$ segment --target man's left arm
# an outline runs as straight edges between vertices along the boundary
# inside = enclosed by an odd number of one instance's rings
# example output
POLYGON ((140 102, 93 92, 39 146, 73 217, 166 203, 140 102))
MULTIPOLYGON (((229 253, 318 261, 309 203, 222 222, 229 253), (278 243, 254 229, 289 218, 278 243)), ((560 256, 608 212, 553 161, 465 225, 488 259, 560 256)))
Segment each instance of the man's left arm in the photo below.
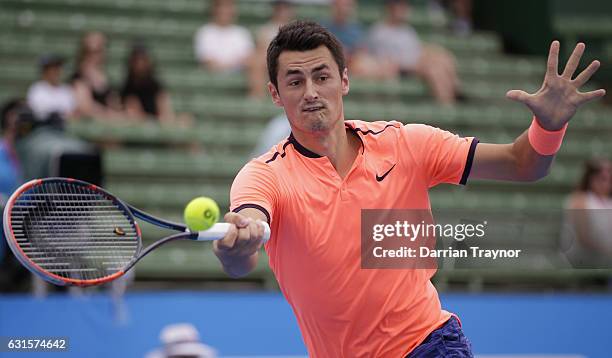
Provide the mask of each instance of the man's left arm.
POLYGON ((601 89, 589 92, 580 92, 579 88, 583 86, 597 70, 600 65, 599 61, 593 61, 587 68, 572 79, 585 48, 583 43, 578 44, 571 55, 562 74, 558 74, 559 41, 553 41, 550 48, 547 64, 547 70, 542 87, 533 95, 520 90, 512 90, 507 93, 507 98, 523 103, 534 113, 534 120, 530 128, 523 133, 511 144, 499 144, 479 143, 476 149, 470 177, 474 179, 489 179, 519 181, 533 181, 545 177, 548 172, 559 146, 568 123, 581 105, 605 95, 605 90, 601 89))

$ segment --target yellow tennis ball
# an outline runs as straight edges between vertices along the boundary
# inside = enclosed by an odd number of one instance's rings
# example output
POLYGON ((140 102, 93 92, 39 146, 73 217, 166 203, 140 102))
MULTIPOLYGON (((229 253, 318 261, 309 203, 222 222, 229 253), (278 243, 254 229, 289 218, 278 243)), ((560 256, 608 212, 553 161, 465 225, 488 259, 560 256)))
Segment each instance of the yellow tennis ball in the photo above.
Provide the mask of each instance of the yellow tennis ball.
POLYGON ((184 221, 190 231, 194 232, 197 231, 203 231, 212 227, 219 219, 220 211, 217 204, 213 199, 206 197, 198 197, 189 202, 185 208, 184 213, 184 221))

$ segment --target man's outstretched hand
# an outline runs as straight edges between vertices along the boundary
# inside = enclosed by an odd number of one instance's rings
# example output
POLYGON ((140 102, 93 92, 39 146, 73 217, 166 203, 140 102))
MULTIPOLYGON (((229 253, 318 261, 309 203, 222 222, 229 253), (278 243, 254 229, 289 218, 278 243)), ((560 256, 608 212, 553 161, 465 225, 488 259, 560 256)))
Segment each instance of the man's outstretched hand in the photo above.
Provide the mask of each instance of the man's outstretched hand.
POLYGON ((541 88, 534 95, 521 90, 511 90, 506 94, 507 98, 523 103, 528 106, 536 117, 540 126, 551 131, 559 130, 569 121, 576 112, 579 106, 605 95, 604 89, 587 92, 580 92, 579 88, 587 82, 600 66, 600 62, 595 60, 584 70, 573 79, 572 78, 578 66, 585 48, 584 43, 578 43, 570 57, 562 74, 558 75, 558 62, 560 43, 557 41, 553 41, 550 48, 547 64, 547 71, 541 88))

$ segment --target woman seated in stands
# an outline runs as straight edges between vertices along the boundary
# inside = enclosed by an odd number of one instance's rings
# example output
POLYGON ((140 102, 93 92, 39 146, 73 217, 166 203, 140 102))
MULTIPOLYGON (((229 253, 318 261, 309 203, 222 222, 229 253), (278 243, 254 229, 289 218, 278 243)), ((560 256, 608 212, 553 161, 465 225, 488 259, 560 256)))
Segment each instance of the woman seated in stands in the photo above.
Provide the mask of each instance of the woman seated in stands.
POLYGON ((565 206, 567 210, 568 225, 564 233, 564 245, 567 249, 566 253, 574 266, 589 268, 612 268, 612 163, 606 159, 589 160, 585 165, 582 178, 576 191, 570 195, 565 206))
POLYGON ((105 35, 100 32, 89 32, 82 37, 77 57, 75 73, 72 75, 71 80, 74 89, 78 111, 82 117, 90 117, 102 119, 119 119, 124 117, 124 113, 121 110, 121 104, 119 96, 112 88, 105 70, 106 56, 106 45, 107 41, 105 35))
POLYGON ((121 99, 128 117, 140 120, 152 119, 153 120, 158 120, 163 123, 172 123, 178 120, 181 122, 190 122, 189 116, 183 114, 177 117, 173 110, 169 95, 162 84, 157 78, 154 64, 146 47, 141 44, 137 44, 132 47, 127 64, 127 75, 121 93, 121 99))
POLYGON ((286 0, 274 0, 272 4, 272 17, 268 22, 257 29, 256 33, 255 54, 252 56, 248 66, 249 72, 249 96, 252 98, 266 98, 268 94, 266 84, 268 80, 266 62, 266 52, 270 43, 277 33, 279 28, 284 25, 295 19, 295 12, 293 4, 286 0))

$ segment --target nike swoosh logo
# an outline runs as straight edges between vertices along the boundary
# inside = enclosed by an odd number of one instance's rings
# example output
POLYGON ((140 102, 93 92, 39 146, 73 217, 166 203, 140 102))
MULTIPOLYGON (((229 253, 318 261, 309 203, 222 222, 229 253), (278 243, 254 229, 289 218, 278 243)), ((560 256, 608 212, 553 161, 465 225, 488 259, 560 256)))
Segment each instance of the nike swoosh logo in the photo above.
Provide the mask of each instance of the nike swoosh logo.
POLYGON ((381 176, 380 177, 377 173, 376 177, 376 179, 379 183, 380 182, 393 170, 397 163, 396 163, 386 172, 381 176))

